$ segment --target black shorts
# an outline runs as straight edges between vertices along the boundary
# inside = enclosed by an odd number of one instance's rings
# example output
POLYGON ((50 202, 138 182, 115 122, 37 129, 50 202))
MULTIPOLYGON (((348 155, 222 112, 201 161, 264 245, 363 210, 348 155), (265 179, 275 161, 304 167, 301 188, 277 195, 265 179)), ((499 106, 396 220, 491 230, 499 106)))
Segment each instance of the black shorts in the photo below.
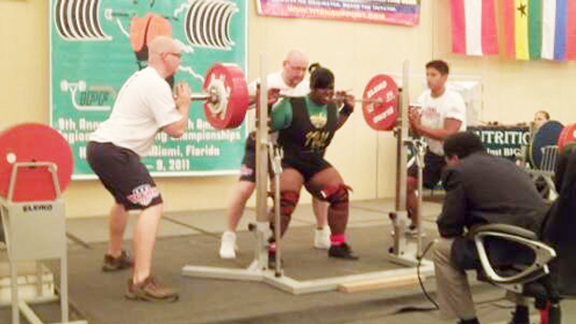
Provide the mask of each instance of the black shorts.
MULTIPOLYGON (((245 145, 245 151, 240 171, 240 175, 239 180, 242 181, 256 182, 256 145, 254 135, 250 134, 247 138, 245 145)), ((273 174, 272 165, 268 159, 268 173, 271 179, 274 173, 273 174)))
POLYGON ((113 196, 116 202, 124 206, 127 210, 136 209, 144 209, 162 203, 162 197, 145 165, 141 163, 138 155, 129 149, 119 147, 111 143, 105 143, 89 142, 87 149, 87 159, 92 169, 106 188, 113 196))
MULTIPOLYGON (((446 160, 445 162, 444 156, 440 156, 435 154, 428 150, 427 150, 424 157, 423 182, 423 187, 429 189, 433 189, 437 186, 441 179, 443 169, 446 165, 446 160)), ((408 175, 413 177, 417 177, 418 171, 416 163, 414 163, 408 170, 408 175)))
POLYGON ((306 184, 316 174, 325 169, 332 167, 332 165, 322 157, 316 154, 301 154, 297 157, 293 157, 287 156, 282 159, 282 165, 283 169, 290 168, 296 169, 304 177, 306 184))
POLYGON ((255 138, 250 134, 246 139, 244 156, 242 160, 242 165, 240 171, 240 176, 239 180, 242 181, 256 182, 256 163, 255 138))

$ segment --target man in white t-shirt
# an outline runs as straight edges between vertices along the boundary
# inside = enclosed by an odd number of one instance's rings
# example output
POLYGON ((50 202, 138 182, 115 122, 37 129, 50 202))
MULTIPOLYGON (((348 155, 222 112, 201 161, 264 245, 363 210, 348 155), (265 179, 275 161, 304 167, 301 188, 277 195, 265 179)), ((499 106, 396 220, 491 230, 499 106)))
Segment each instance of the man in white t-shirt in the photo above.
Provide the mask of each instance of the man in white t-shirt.
POLYGON ((87 150, 87 159, 91 167, 105 187, 115 199, 115 203, 111 210, 110 221, 110 239, 104 259, 103 271, 117 271, 134 267, 126 294, 127 298, 138 300, 177 300, 178 294, 171 289, 159 285, 151 276, 152 257, 157 231, 163 208, 162 197, 146 167, 140 160, 151 149, 156 135, 160 130, 175 138, 181 137, 186 130, 189 118, 190 100, 190 89, 187 83, 178 83, 175 98, 166 79, 174 75, 180 63, 181 51, 175 42, 169 37, 159 36, 149 44, 149 66, 133 74, 123 85, 116 100, 110 117, 91 135, 87 150), (122 248, 121 244, 127 221, 128 210, 141 210, 134 232, 133 243, 134 262, 122 248))
MULTIPOLYGON (((236 257, 236 229, 245 207, 247 201, 254 191, 256 184, 255 140, 254 133, 250 132, 245 145, 245 154, 242 162, 240 179, 236 190, 228 208, 228 222, 227 229, 222 236, 219 254, 222 258, 229 259, 236 257)), ((304 78, 308 67, 308 60, 305 54, 296 50, 291 50, 283 62, 283 68, 280 72, 269 74, 267 78, 267 88, 279 91, 281 95, 291 97, 302 97, 308 94, 310 90, 309 82, 304 78)), ((315 248, 326 249, 330 248, 330 230, 327 224, 327 204, 313 197, 313 208, 317 223, 314 242, 315 248)), ((256 101, 257 87, 260 80, 256 80, 248 85, 252 103, 256 101)), ((249 129, 254 129, 255 108, 248 112, 247 121, 249 129)))
MULTIPOLYGON (((446 164, 444 157, 443 144, 444 140, 457 132, 466 130, 466 107, 463 99, 458 92, 445 88, 449 73, 449 68, 446 62, 439 60, 434 60, 426 64, 426 76, 429 89, 423 92, 418 99, 419 108, 409 107, 410 126, 414 133, 423 136, 428 146, 424 159, 423 182, 423 187, 432 189, 437 185, 441 178, 442 171, 446 164)), ((417 186, 418 182, 416 164, 408 170, 407 195, 407 210, 412 222, 410 229, 412 233, 416 233, 417 215, 417 193, 417 186)))

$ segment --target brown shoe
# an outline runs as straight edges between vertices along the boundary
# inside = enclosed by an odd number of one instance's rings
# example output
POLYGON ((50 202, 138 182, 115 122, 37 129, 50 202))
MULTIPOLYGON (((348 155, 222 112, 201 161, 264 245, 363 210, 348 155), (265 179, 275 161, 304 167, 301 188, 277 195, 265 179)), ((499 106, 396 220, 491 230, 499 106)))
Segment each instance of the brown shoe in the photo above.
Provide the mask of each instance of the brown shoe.
POLYGON ((107 253, 104 257, 104 262, 102 267, 102 271, 107 272, 119 271, 133 267, 133 260, 126 251, 122 250, 120 257, 115 258, 107 253))
POLYGON ((141 283, 137 285, 133 283, 132 279, 129 279, 128 284, 128 288, 125 295, 128 299, 132 300, 173 302, 177 301, 179 297, 178 293, 167 287, 161 286, 150 276, 141 283))

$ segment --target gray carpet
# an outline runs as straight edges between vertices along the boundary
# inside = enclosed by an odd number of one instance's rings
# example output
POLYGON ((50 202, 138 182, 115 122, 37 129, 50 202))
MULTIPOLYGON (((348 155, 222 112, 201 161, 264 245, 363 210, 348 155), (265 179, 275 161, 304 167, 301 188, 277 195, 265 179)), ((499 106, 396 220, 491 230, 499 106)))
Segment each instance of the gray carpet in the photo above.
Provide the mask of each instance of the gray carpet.
MULTIPOLYGON (((405 305, 429 306, 420 291, 419 287, 400 288, 353 294, 333 292, 295 296, 285 293, 263 283, 257 283, 187 278, 180 275, 181 267, 187 264, 243 268, 252 260, 253 237, 249 232, 239 233, 240 254, 237 260, 220 260, 217 255, 219 239, 212 235, 196 235, 159 239, 155 251, 154 272, 162 281, 179 289, 181 301, 171 304, 162 304, 128 301, 122 297, 129 273, 101 273, 100 266, 106 244, 92 244, 90 249, 77 249, 69 252, 70 298, 74 308, 80 311, 81 316, 96 324, 153 323, 172 324, 219 323, 360 323, 364 320, 377 321, 381 319, 383 323, 396 323, 397 318, 428 318, 427 323, 438 323, 437 312, 407 315, 393 315, 394 311, 405 305)), ((330 277, 396 268, 385 260, 386 250, 390 228, 382 226, 354 228, 349 231, 351 244, 361 257, 361 261, 355 262, 327 259, 325 251, 314 250, 311 246, 312 234, 311 227, 292 228, 287 235, 285 246, 285 272, 289 276, 299 280, 330 277)), ((492 298, 499 297, 501 293, 486 285, 475 288, 492 298)), ((46 320, 58 320, 57 304, 52 311, 42 310, 46 320)), ((10 322, 9 310, 0 310, 0 323, 10 322)), ((434 289, 433 280, 426 283, 429 289, 434 289)), ((506 312, 500 312, 501 318, 506 318, 506 312)), ((49 264, 53 269, 57 270, 55 264, 49 264)))

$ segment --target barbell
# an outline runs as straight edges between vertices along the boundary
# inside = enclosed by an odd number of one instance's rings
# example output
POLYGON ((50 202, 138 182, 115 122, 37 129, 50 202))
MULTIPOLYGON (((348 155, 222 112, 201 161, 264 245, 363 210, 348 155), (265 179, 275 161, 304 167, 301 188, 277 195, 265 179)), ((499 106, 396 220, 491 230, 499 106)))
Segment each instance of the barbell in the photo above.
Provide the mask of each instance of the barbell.
MULTIPOLYGON (((202 93, 191 94, 191 100, 198 101, 204 101, 204 109, 206 120, 214 127, 218 129, 228 129, 240 126, 243 120, 250 103, 247 84, 242 71, 237 64, 218 63, 211 66, 207 72, 202 93)), ((362 103, 362 109, 364 117, 368 125, 375 130, 388 131, 393 129, 398 118, 398 87, 392 77, 384 74, 378 74, 371 79, 365 88, 362 98, 354 101, 362 103)))

